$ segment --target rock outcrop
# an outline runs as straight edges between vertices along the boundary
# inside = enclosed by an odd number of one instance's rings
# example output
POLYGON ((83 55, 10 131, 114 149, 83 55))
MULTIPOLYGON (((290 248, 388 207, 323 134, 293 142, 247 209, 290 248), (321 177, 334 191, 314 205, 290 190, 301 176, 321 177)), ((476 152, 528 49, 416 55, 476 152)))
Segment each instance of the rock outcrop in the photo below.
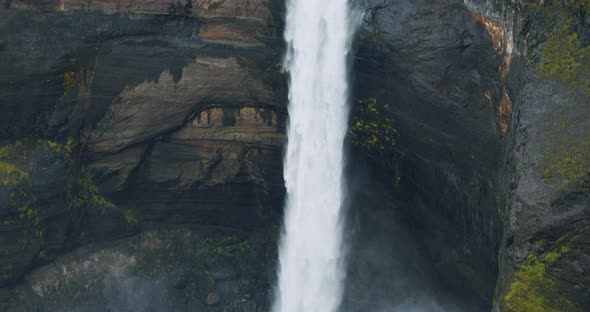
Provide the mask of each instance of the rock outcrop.
MULTIPOLYGON (((461 3, 449 1, 366 1, 365 24, 355 61, 356 86, 355 99, 362 108, 370 98, 384 114, 390 114, 400 137, 395 143, 401 151, 395 160, 398 170, 383 170, 383 165, 391 162, 387 159, 368 159, 369 166, 376 169, 367 179, 375 182, 363 192, 382 199, 371 205, 370 212, 360 214, 384 214, 383 218, 371 220, 372 236, 408 233, 402 241, 390 236, 391 243, 400 247, 399 252, 390 255, 390 263, 404 258, 409 263, 396 271, 410 286, 414 280, 408 270, 431 277, 429 284, 438 284, 434 295, 418 281, 411 291, 403 283, 397 284, 393 276, 383 281, 392 297, 397 293, 405 293, 410 298, 415 294, 424 298, 439 297, 441 301, 457 302, 472 311, 489 309, 497 273, 497 254, 502 232, 502 222, 497 210, 503 205, 502 185, 497 173, 502 169, 503 123, 498 103, 504 92, 499 70, 503 60, 487 30, 461 3), (391 225, 399 228, 392 234, 391 225)), ((354 158, 365 159, 366 149, 356 149, 354 158)))
MULTIPOLYGON (((372 98, 372 102, 391 107, 399 135, 398 170, 386 171, 385 178, 402 173, 397 183, 399 191, 388 201, 414 233, 429 258, 434 260, 438 274, 452 274, 455 278, 441 278, 444 283, 454 281, 454 287, 464 287, 477 291, 483 311, 494 300, 494 308, 503 311, 582 311, 588 309, 588 280, 584 277, 588 267, 588 219, 590 191, 588 187, 589 159, 588 88, 590 61, 588 12, 590 8, 585 1, 559 1, 532 3, 519 1, 411 2, 389 2, 367 1, 366 43, 361 46, 357 57, 358 99, 372 98), (495 266, 499 268, 496 292, 489 285, 495 278, 495 266)), ((379 169, 389 161, 368 160, 379 169)), ((372 177, 384 176, 382 169, 372 177)))
MULTIPOLYGON (((141 232, 152 224, 193 224, 234 228, 239 233, 271 228, 280 213, 284 190, 282 178, 282 147, 284 143, 286 84, 280 65, 282 50, 282 1, 197 1, 169 2, 144 0, 139 1, 5 1, 0 13, 0 59, 1 78, 0 159, 0 287, 12 285, 37 266, 49 263, 65 252, 93 242, 107 242, 141 232)), ((11 291, 3 289, 0 298, 0 309, 19 300, 14 286, 11 291)), ((48 297, 42 297, 26 309, 43 304, 48 297)), ((139 253, 130 252, 128 257, 139 257, 139 253)))
POLYGON ((498 20, 514 31, 513 44, 517 49, 519 66, 510 73, 509 86, 516 95, 510 136, 507 148, 505 174, 508 199, 504 212, 504 237, 500 254, 500 269, 496 295, 497 309, 507 311, 531 310, 548 311, 584 311, 589 309, 588 291, 590 283, 585 273, 590 268, 588 244, 589 238, 590 182, 590 104, 588 99, 590 78, 590 24, 587 17, 590 7, 588 1, 555 1, 547 3, 496 3, 483 1, 472 8, 495 13, 498 20))
POLYGON ((235 311, 258 311, 266 308, 266 290, 270 287, 265 280, 259 278, 262 272, 269 272, 270 267, 262 259, 269 259, 265 253, 269 244, 277 243, 264 232, 243 233, 239 231, 197 228, 185 226, 174 226, 147 230, 136 236, 105 245, 91 245, 81 248, 34 272, 12 290, 11 297, 17 304, 7 311, 29 311, 41 308, 47 311, 102 311, 106 310, 137 311, 159 310, 164 311, 184 311, 188 310, 207 311, 221 307, 235 311))

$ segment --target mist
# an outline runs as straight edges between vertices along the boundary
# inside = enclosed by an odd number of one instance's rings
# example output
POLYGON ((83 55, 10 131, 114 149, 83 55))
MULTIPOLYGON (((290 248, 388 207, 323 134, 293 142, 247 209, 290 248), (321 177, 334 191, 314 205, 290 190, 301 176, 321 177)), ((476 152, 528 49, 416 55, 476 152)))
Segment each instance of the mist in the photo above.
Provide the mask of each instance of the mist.
POLYGON ((359 156, 352 153, 348 168, 348 202, 347 247, 349 251, 346 287, 342 308, 343 312, 371 311, 378 312, 450 312, 469 311, 470 303, 461 301, 439 276, 435 263, 426 252, 420 237, 420 229, 411 219, 404 215, 401 206, 407 204, 397 197, 391 182, 385 184, 359 156))

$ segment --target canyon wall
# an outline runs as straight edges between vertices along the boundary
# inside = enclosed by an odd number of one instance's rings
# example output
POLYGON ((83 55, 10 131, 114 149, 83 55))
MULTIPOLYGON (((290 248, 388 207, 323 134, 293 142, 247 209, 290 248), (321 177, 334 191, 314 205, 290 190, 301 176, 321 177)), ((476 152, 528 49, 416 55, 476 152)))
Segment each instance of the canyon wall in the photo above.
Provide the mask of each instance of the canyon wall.
MULTIPOLYGON (((184 306, 217 305, 220 293, 228 306, 251 306, 256 293, 263 293, 271 286, 259 285, 253 277, 236 278, 233 271, 248 275, 243 267, 263 265, 256 273, 274 270, 259 260, 241 264, 272 236, 255 234, 270 230, 277 222, 283 198, 282 155, 286 117, 286 81, 281 69, 283 3, 279 1, 198 1, 168 2, 147 1, 4 1, 0 14, 0 72, 0 121, 0 159, 0 287, 13 286, 1 289, 0 306, 11 303, 29 310, 53 302, 47 309, 68 309, 58 304, 85 305, 88 298, 70 301, 72 285, 94 277, 82 261, 61 260, 60 255, 88 244, 108 242, 140 233, 155 234, 155 246, 121 247, 117 250, 93 246, 80 251, 80 257, 98 257, 98 262, 120 261, 91 270, 116 270, 116 283, 133 282, 143 258, 148 259, 176 253, 176 274, 155 266, 148 270, 173 286, 179 283, 179 295, 165 298, 184 306), (52 273, 37 273, 23 282, 23 276, 38 266, 54 265, 62 262, 64 270, 83 273, 58 277, 60 284, 44 285, 42 293, 36 286, 57 279, 52 273), (198 243, 181 252, 175 246, 198 238, 198 243), (220 287, 229 278, 233 284, 220 287)), ((139 283, 137 289, 150 292, 147 281, 139 283)), ((125 284, 113 284, 111 288, 125 290, 125 284)), ((97 299, 96 307, 107 304, 97 299)))
MULTIPOLYGON (((284 0, 106 1, 42 0, 4 0, 0 12, 0 303, 0 311, 57 310, 98 311, 102 308, 139 308, 266 311, 275 276, 276 242, 283 204, 282 149, 285 143, 287 84, 282 69, 284 0)), ((583 311, 589 309, 588 255, 590 191, 590 106, 588 101, 590 64, 590 6, 587 1, 393 1, 357 0, 365 21, 354 43, 352 112, 348 169, 350 215, 346 231, 351 245, 348 283, 344 301, 347 312, 414 307, 411 301, 465 311, 583 311)))

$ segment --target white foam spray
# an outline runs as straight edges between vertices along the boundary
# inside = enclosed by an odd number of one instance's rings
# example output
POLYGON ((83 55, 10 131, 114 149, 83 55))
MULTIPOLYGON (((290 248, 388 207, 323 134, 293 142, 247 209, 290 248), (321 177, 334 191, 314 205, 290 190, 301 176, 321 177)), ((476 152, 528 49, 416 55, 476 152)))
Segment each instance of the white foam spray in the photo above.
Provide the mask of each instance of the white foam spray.
POLYGON ((347 56, 355 23, 347 0, 288 0, 285 36, 288 47, 285 64, 285 68, 290 75, 288 144, 284 162, 284 173, 287 195, 284 230, 279 251, 279 279, 273 312, 333 312, 338 310, 342 297, 345 274, 342 225, 343 191, 343 143, 347 131, 348 115, 348 79, 347 56))

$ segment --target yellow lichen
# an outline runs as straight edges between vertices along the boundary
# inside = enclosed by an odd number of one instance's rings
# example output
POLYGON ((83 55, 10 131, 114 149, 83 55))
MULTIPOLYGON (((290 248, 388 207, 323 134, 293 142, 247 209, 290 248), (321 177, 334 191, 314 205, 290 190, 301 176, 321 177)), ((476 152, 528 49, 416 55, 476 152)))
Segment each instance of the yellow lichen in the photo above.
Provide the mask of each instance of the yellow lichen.
POLYGON ((0 184, 6 186, 14 186, 18 184, 24 180, 29 180, 29 173, 25 172, 26 171, 21 170, 14 165, 0 160, 0 184))
POLYGON ((554 153, 547 153, 545 157, 546 165, 543 172, 545 177, 553 180, 557 179, 561 181, 563 188, 582 179, 590 174, 590 141, 574 143, 566 149, 554 151, 554 153))
POLYGON ((546 181, 558 187, 563 188, 574 185, 590 173, 590 141, 584 138, 590 137, 590 130, 585 125, 586 121, 590 118, 590 112, 569 109, 565 109, 554 113, 547 118, 540 119, 537 121, 543 125, 540 128, 544 129, 543 140, 541 140, 537 148, 542 149, 543 155, 543 160, 538 168, 546 181))
MULTIPOLYGON (((549 35, 546 41, 541 44, 541 58, 537 67, 540 73, 550 77, 574 89, 590 93, 590 56, 590 46, 583 44, 578 33, 575 30, 574 20, 571 16, 571 12, 560 4, 553 3, 546 7, 541 11, 545 17, 545 30, 549 35)), ((588 6, 588 0, 579 1, 575 0, 566 4, 582 9, 588 6)), ((537 42, 534 37, 532 41, 536 46, 537 42)))
POLYGON ((68 138, 64 144, 52 141, 41 141, 45 143, 46 143, 50 150, 56 153, 60 154, 64 154, 66 160, 71 160, 73 145, 73 139, 72 137, 68 137, 68 138))
POLYGON ((101 192, 98 187, 93 181, 89 173, 83 169, 77 175, 73 177, 72 185, 69 189, 67 196, 67 203, 70 209, 79 209, 85 207, 101 209, 103 210, 108 209, 114 209, 117 207, 110 201, 102 196, 101 192))
POLYGON ((66 72, 63 74, 64 86, 64 92, 63 97, 67 96, 74 88, 77 84, 80 76, 78 72, 69 71, 71 72, 66 72))
POLYGON ((17 143, 6 145, 0 148, 0 159, 4 159, 13 158, 18 155, 21 159, 26 157, 23 152, 23 143, 20 141, 15 142, 17 143))

